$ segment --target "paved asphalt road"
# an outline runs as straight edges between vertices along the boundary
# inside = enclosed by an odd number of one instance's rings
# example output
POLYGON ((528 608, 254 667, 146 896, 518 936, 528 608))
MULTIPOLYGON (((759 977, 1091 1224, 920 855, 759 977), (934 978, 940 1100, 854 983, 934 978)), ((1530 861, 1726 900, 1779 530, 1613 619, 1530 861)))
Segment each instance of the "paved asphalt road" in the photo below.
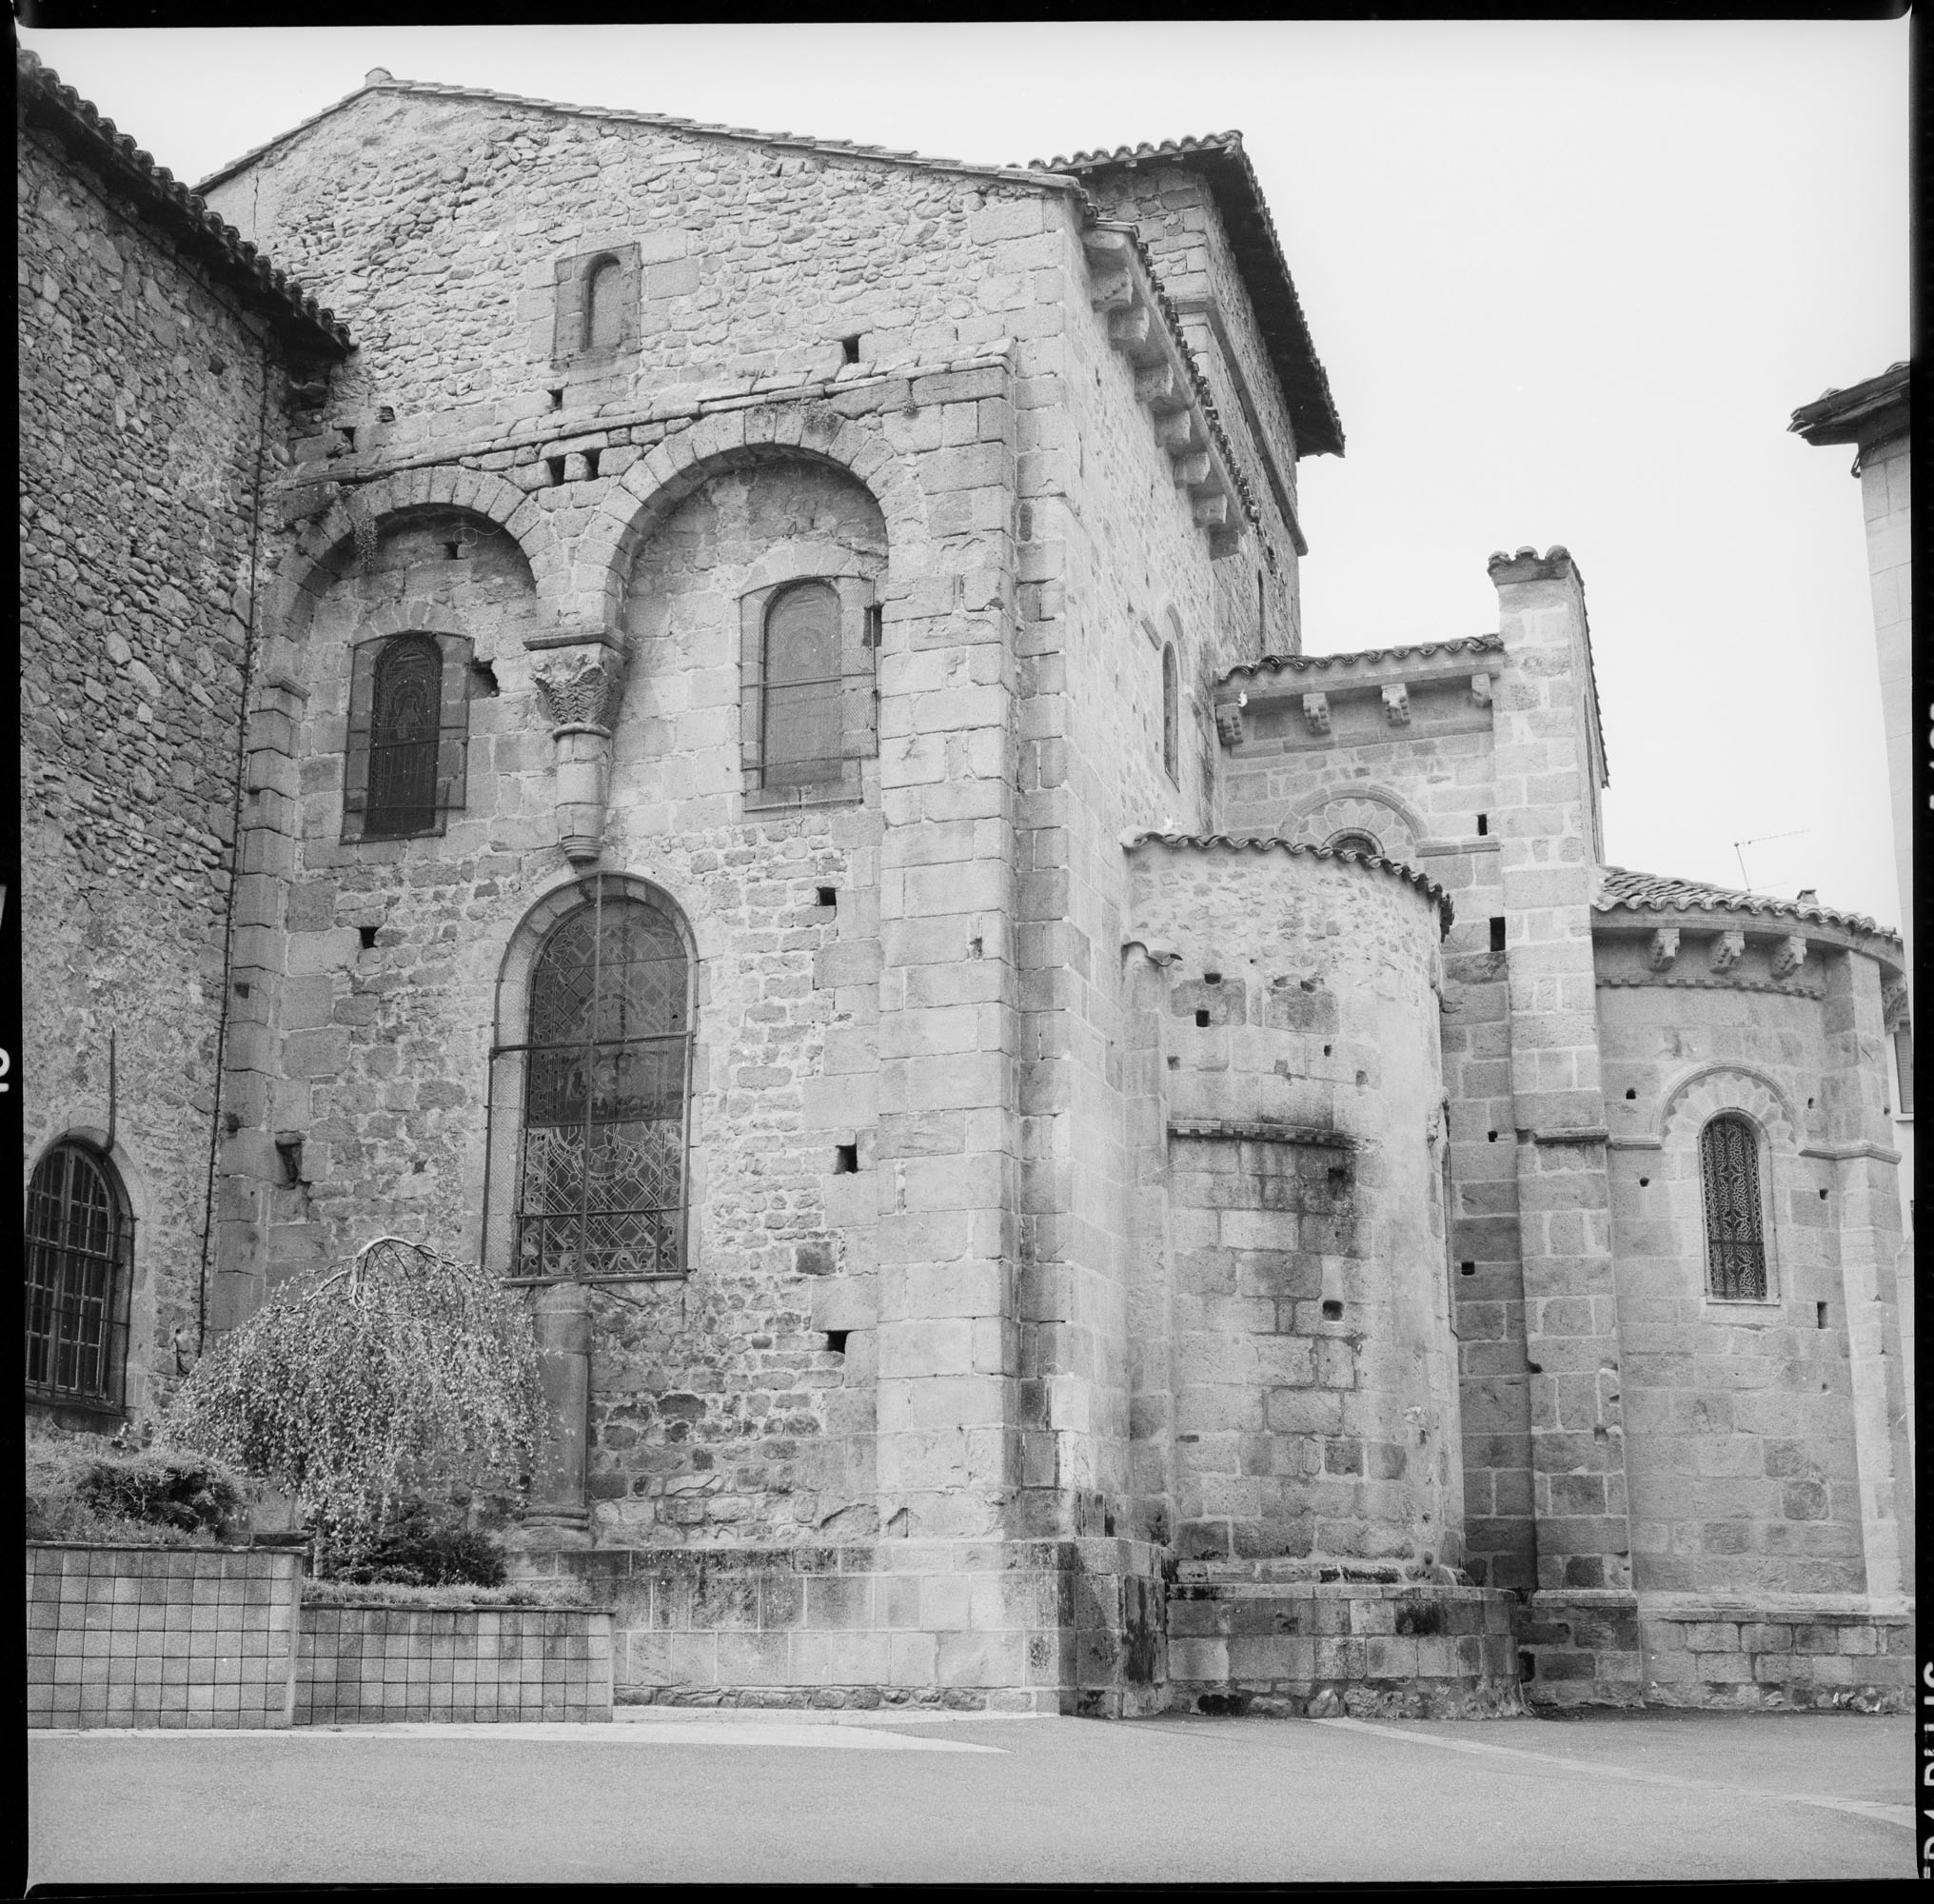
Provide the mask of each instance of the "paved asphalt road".
POLYGON ((1162 1718, 1118 1724, 1071 1719, 650 1713, 609 1726, 393 1726, 268 1734, 38 1733, 30 1735, 30 1882, 1147 1881, 1151 1882, 1911 1878, 1911 1719, 1829 1715, 1648 1715, 1579 1720, 1435 1723, 1162 1718))

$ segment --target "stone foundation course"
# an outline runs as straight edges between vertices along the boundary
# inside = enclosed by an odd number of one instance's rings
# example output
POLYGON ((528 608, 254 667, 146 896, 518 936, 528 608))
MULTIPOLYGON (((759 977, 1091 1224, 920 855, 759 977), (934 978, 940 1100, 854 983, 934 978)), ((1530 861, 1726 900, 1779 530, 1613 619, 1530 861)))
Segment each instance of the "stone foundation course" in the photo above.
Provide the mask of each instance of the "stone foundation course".
POLYGON ((1169 1595, 1170 1706, 1179 1711, 1292 1716, 1486 1717, 1521 1714, 1514 1595, 1500 1590, 1420 1582, 1383 1582, 1271 1577, 1268 1563, 1182 1563, 1169 1595))

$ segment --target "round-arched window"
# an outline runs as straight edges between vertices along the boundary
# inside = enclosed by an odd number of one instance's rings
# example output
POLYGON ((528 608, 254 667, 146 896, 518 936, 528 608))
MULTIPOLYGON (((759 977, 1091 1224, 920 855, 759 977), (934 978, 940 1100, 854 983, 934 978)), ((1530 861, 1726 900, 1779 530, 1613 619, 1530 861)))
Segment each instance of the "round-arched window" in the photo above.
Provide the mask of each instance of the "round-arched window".
POLYGON ((1381 849, 1377 842, 1369 834, 1359 831, 1346 831, 1333 836, 1327 843, 1327 850, 1372 856, 1380 856, 1381 849))
POLYGON ((1706 1236, 1708 1293, 1715 1299, 1730 1300, 1764 1300, 1768 1297, 1758 1129, 1751 1120, 1739 1113, 1720 1113, 1704 1125, 1699 1141, 1706 1236))
POLYGON ((123 1404, 133 1222, 118 1177, 103 1154, 71 1139, 53 1144, 35 1167, 28 1192, 25 1284, 26 1389, 30 1399, 99 1408, 118 1408, 123 1404))

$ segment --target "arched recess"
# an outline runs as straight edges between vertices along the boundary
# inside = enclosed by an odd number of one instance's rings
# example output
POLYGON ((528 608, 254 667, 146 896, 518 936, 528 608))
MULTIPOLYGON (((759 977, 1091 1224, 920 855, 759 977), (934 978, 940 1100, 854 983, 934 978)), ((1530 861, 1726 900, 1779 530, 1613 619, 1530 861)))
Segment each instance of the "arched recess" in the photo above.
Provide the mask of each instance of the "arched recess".
POLYGON ((346 497, 339 496, 325 515, 303 531, 274 595, 274 627, 284 635, 298 641, 306 633, 317 607, 331 585, 352 569, 360 520, 365 538, 372 528, 379 536, 401 518, 444 511, 467 516, 503 530, 516 542, 529 566, 540 602, 555 600, 563 565, 563 545, 555 527, 531 497, 495 474, 444 466, 436 468, 400 472, 357 486, 346 497))
POLYGON ((1786 1094, 1771 1077, 1752 1066, 1724 1060, 1692 1066, 1674 1079, 1662 1095, 1654 1134, 1664 1142, 1684 1134, 1687 1126, 1694 1135, 1712 1115, 1724 1110, 1739 1110, 1753 1119, 1782 1148, 1794 1149, 1798 1143, 1798 1123, 1786 1094))
POLYGON ((1300 843, 1321 845, 1341 833, 1360 833, 1372 838, 1386 858, 1411 863, 1428 831, 1413 809, 1398 796, 1385 788, 1349 783, 1317 789, 1296 801, 1279 830, 1281 838, 1300 843))
POLYGON ((840 471, 869 492, 886 523, 889 548, 910 545, 925 535, 926 503, 906 463, 886 444, 878 430, 819 404, 737 411, 704 417, 657 446, 611 486, 575 552, 576 591, 556 603, 560 618, 568 625, 617 631, 623 626, 626 588, 636 555, 651 531, 714 474, 770 457, 823 463, 840 471))
POLYGON ((534 975, 553 931, 584 907, 627 901, 642 902, 674 930, 686 962, 689 1049, 685 1083, 683 1274, 697 1262, 705 1177, 697 1113, 706 1064, 704 1018, 709 965, 686 910, 664 888, 640 876, 622 873, 592 874, 561 879, 531 906, 510 934, 500 966, 494 1000, 483 1252, 484 1266, 497 1276, 512 1277, 526 1099, 527 1064, 523 1050, 529 1039, 534 975))

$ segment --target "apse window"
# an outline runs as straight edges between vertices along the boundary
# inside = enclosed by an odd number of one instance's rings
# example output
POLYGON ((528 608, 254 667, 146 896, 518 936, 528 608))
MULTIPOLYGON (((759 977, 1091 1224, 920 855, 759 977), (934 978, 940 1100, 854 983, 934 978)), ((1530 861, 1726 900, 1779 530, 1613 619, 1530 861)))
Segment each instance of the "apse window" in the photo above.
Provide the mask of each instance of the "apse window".
POLYGON ((344 841, 348 842, 404 838, 443 832, 447 814, 464 805, 472 648, 464 637, 413 632, 359 644, 352 653, 349 718, 346 732, 344 841))
POLYGON ((1717 1299, 1760 1301, 1767 1299, 1766 1251, 1759 1130, 1749 1119, 1737 1113, 1722 1113, 1704 1125, 1699 1140, 1708 1294, 1717 1299))
POLYGON ((746 804, 759 808, 856 799, 861 794, 861 763, 878 752, 875 622, 870 584, 857 576, 803 577, 741 598, 741 734, 746 804))

